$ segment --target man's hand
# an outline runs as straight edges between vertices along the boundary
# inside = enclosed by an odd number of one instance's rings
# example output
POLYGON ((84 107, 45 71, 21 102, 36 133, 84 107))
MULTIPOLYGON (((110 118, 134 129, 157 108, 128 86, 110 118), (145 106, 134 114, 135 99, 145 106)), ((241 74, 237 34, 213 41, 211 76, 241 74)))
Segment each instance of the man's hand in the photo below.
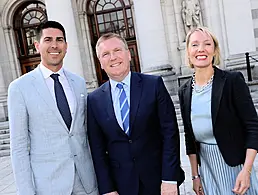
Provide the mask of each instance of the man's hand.
POLYGON ((178 195, 177 184, 174 184, 162 182, 161 187, 161 195, 178 195))
POLYGON ((115 192, 112 192, 104 194, 105 195, 120 195, 116 192, 118 191, 113 191, 115 192))

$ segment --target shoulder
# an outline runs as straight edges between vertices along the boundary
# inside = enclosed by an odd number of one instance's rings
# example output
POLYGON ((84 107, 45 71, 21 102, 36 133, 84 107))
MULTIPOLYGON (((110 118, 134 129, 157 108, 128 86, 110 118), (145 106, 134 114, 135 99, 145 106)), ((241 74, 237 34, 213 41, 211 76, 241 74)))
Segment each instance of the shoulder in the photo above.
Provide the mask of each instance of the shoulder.
POLYGON ((38 69, 35 69, 17 78, 10 83, 9 88, 14 86, 18 86, 21 85, 19 86, 27 85, 33 78, 37 77, 38 69))
POLYGON ((111 92, 110 91, 110 85, 108 80, 107 82, 106 82, 96 89, 90 93, 88 95, 88 99, 99 99, 103 97, 102 95, 103 95, 105 91, 111 92))
POLYGON ((179 87, 178 92, 181 93, 186 87, 187 89, 187 87, 192 85, 192 77, 190 78, 183 84, 179 87))
POLYGON ((149 84, 147 83, 152 84, 159 81, 163 81, 161 76, 153 75, 146 74, 134 72, 132 72, 131 80, 134 81, 138 79, 142 80, 143 82, 149 84))
POLYGON ((66 70, 64 70, 64 72, 66 75, 67 76, 78 81, 84 82, 85 84, 85 79, 82 77, 76 74, 66 70))
POLYGON ((225 76, 230 79, 233 78, 238 78, 242 77, 243 79, 243 74, 241 72, 237 71, 235 71, 223 70, 219 68, 215 68, 215 76, 220 74, 225 76))

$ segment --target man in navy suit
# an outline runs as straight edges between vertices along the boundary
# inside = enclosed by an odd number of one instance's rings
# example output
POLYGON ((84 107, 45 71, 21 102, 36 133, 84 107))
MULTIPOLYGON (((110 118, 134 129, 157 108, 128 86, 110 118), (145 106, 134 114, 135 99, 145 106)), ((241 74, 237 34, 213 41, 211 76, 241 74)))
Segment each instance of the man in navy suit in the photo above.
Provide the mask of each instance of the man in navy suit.
POLYGON ((97 55, 102 67, 109 77, 109 81, 105 83, 95 91, 88 95, 87 113, 88 119, 88 129, 89 141, 92 153, 100 194, 111 195, 174 195, 178 194, 178 186, 184 179, 184 174, 180 167, 179 138, 179 133, 174 106, 170 97, 165 87, 161 77, 130 72, 130 62, 131 58, 126 41, 119 35, 112 33, 108 33, 99 38, 96 47, 97 55))

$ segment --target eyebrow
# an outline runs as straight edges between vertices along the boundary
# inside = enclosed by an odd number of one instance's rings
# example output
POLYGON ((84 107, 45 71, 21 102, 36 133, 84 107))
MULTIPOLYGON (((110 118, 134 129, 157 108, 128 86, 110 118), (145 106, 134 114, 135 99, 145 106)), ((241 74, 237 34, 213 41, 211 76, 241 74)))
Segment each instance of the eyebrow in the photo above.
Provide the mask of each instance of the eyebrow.
MULTIPOLYGON (((56 37, 56 40, 64 39, 64 37, 56 37)), ((53 39, 53 37, 44 37, 44 39, 53 39)))
MULTIPOLYGON (((207 39, 202 42, 212 42, 212 40, 207 39)), ((195 41, 190 41, 193 42, 201 42, 198 40, 193 40, 195 41)))

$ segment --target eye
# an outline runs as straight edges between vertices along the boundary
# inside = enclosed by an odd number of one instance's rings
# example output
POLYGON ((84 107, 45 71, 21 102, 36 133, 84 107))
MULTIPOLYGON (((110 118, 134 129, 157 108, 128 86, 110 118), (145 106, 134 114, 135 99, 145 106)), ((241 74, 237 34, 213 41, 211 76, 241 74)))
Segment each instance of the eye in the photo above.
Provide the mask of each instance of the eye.
POLYGON ((45 42, 49 42, 52 41, 48 38, 44 39, 45 42))
POLYGON ((199 45, 195 43, 194 43, 193 42, 192 47, 195 47, 199 45))
POLYGON ((103 52, 102 57, 108 57, 108 53, 104 53, 103 52))
POLYGON ((64 42, 64 38, 60 38, 56 40, 59 42, 64 42))
POLYGON ((115 52, 119 52, 123 50, 121 48, 117 48, 116 47, 115 52))

